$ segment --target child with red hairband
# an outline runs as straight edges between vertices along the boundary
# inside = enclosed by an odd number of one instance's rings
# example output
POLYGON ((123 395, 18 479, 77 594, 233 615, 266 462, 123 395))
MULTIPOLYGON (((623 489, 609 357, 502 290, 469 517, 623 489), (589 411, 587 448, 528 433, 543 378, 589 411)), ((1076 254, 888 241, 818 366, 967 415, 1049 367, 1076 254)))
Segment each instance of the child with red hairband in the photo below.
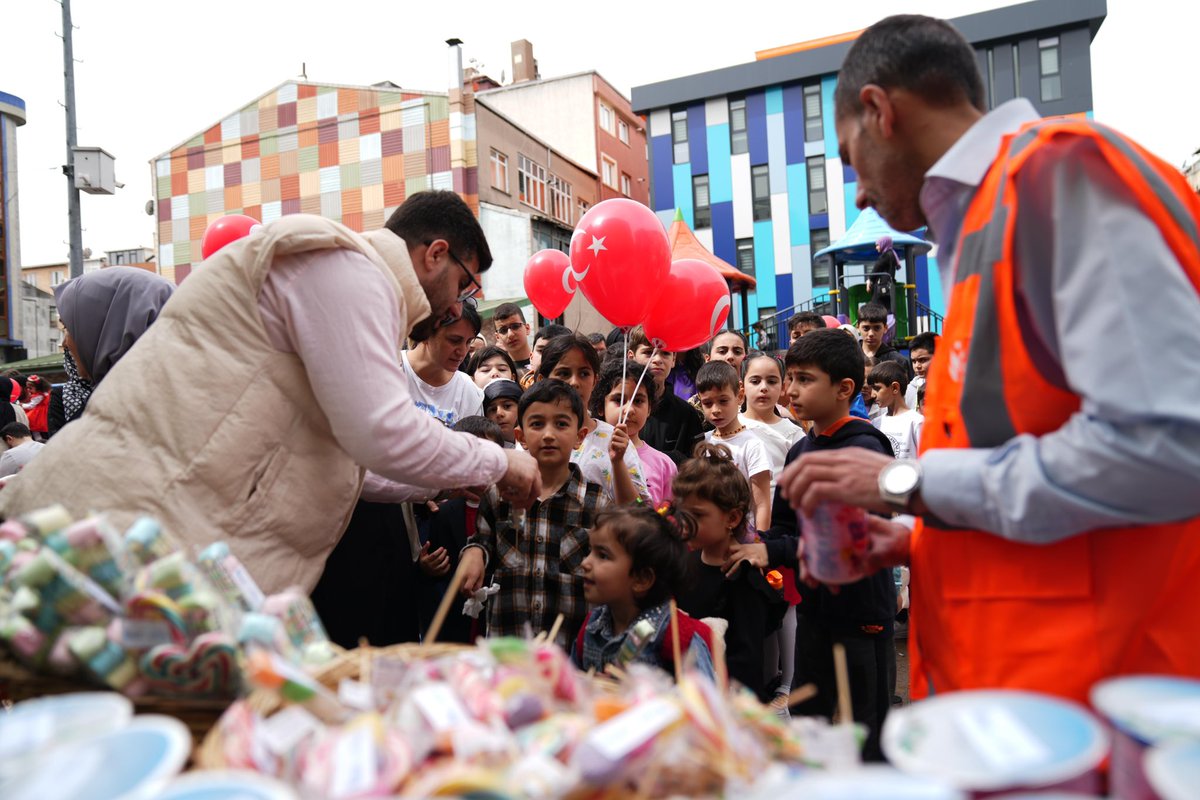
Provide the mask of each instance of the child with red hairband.
MULTIPOLYGON (((572 650, 572 659, 579 668, 603 671, 610 663, 622 667, 633 661, 656 665, 672 673, 675 669, 669 607, 686 570, 687 541, 695 534, 695 522, 689 515, 664 502, 656 512, 643 505, 610 508, 602 511, 589 535, 590 552, 582 564, 585 598, 593 607, 578 634, 572 650)), ((685 664, 712 678, 713 674, 711 651, 712 632, 707 625, 680 612, 678 616, 680 650, 685 664)))

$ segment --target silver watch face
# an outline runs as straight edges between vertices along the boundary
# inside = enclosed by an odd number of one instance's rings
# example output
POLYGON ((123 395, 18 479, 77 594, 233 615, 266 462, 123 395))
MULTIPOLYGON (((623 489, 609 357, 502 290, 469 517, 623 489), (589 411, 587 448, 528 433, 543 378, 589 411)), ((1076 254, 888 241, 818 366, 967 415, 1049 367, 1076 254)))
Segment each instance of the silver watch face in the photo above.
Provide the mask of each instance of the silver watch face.
POLYGON ((895 496, 905 496, 911 493, 916 488, 919 478, 919 471, 915 464, 899 462, 889 466, 883 476, 883 487, 888 494, 895 496))

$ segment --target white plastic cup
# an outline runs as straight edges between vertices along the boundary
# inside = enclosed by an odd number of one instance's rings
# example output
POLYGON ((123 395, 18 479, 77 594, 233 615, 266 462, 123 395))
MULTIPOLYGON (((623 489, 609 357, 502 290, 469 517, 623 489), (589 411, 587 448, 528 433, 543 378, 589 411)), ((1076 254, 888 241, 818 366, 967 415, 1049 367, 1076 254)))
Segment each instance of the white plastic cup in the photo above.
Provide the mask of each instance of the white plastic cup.
POLYGON ((866 577, 866 558, 870 543, 866 509, 839 503, 827 502, 819 504, 812 514, 798 513, 803 545, 801 556, 810 576, 820 582, 828 584, 850 584, 866 577))

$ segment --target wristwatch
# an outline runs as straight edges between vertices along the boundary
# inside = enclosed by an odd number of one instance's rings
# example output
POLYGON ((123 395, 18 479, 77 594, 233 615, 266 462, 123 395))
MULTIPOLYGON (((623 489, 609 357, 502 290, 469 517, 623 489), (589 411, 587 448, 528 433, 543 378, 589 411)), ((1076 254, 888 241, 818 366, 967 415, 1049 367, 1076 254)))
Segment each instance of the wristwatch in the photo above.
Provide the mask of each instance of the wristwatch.
POLYGON ((899 459, 888 464, 879 474, 878 483, 881 498, 898 513, 908 513, 912 497, 921 487, 923 479, 923 471, 919 461, 912 459, 899 459))

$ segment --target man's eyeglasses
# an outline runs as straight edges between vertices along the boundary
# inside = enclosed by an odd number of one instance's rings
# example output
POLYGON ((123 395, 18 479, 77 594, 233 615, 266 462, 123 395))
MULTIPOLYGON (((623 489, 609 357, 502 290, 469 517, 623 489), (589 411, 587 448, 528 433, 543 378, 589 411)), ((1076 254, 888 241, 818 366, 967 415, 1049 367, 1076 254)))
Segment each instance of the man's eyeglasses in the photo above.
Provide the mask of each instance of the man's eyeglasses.
MULTIPOLYGON (((457 256, 452 251, 448 249, 447 254, 452 261, 459 266, 468 279, 465 289, 461 289, 456 301, 458 303, 462 303, 476 296, 482 289, 475 276, 457 256)), ((426 240, 423 244, 427 247, 431 244, 433 240, 426 240)))
POLYGON ((511 324, 496 327, 496 334, 502 336, 514 331, 519 331, 526 323, 513 323, 511 324))

